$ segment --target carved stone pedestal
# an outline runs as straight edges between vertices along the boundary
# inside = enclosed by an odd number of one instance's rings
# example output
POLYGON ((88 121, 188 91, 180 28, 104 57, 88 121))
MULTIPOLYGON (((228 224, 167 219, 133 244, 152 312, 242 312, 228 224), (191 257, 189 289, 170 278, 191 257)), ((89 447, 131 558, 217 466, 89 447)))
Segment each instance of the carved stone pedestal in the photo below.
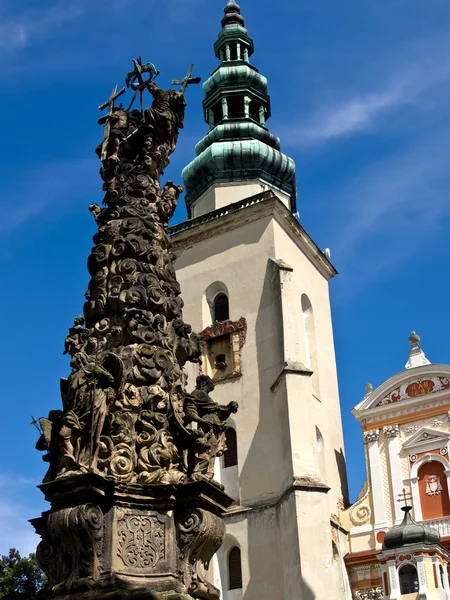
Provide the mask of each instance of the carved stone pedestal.
POLYGON ((39 486, 53 507, 40 517, 31 521, 42 540, 37 549, 37 558, 59 600, 72 600, 101 598, 107 600, 133 599, 152 600, 218 600, 219 592, 206 578, 209 561, 222 543, 225 528, 220 515, 233 501, 214 485, 202 481, 175 485, 143 485, 120 483, 93 473, 87 473, 59 479, 39 486))

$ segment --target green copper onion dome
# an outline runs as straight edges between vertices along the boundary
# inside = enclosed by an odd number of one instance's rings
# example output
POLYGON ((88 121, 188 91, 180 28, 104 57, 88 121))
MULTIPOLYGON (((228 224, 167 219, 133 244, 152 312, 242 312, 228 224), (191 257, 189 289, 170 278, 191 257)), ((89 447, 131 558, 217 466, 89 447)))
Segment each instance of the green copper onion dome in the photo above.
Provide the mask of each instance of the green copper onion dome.
POLYGON ((249 37, 239 5, 233 0, 229 0, 224 10, 221 29, 214 47, 216 56, 220 61, 220 65, 203 84, 204 96, 203 106, 205 118, 210 130, 196 146, 196 157, 183 171, 187 210, 190 217, 192 204, 215 183, 258 181, 282 192, 291 198, 291 211, 296 212, 296 181, 294 161, 280 152, 280 139, 268 131, 266 123, 271 114, 267 80, 249 61, 254 51, 253 40, 249 37))
POLYGON ((394 549, 414 544, 436 544, 440 542, 440 536, 437 530, 432 527, 425 526, 412 520, 410 513, 412 506, 406 506, 401 508, 405 513, 402 523, 391 528, 386 534, 382 546, 383 550, 394 549))

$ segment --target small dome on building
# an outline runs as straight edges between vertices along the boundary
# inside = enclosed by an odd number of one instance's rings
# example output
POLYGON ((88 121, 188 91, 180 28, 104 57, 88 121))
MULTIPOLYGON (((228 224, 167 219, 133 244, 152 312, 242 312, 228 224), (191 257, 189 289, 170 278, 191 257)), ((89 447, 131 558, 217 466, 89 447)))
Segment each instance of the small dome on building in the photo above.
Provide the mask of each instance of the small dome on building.
POLYGON ((410 513, 412 506, 406 506, 401 508, 405 513, 402 523, 391 528, 386 534, 383 543, 383 550, 401 548, 408 545, 419 544, 423 545, 436 544, 440 542, 440 536, 437 530, 415 522, 411 517, 410 513))

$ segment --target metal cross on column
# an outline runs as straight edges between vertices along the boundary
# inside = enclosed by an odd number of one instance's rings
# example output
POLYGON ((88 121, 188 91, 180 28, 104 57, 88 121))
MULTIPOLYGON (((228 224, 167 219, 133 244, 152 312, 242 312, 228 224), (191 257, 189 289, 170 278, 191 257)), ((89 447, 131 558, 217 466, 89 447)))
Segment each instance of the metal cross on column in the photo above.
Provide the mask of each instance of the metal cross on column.
POLYGON ((101 112, 108 106, 108 113, 99 118, 98 124, 104 124, 104 131, 102 147, 101 151, 100 160, 102 161, 106 160, 107 156, 108 145, 111 129, 111 117, 113 113, 115 100, 124 94, 126 90, 125 88, 120 89, 117 93, 117 85, 115 85, 112 90, 111 96, 105 103, 101 104, 98 108, 101 112))
POLYGON ((171 85, 180 85, 180 93, 184 93, 188 85, 194 84, 198 84, 202 81, 200 77, 191 77, 195 65, 191 64, 188 71, 186 76, 182 79, 174 79, 171 81, 171 85))

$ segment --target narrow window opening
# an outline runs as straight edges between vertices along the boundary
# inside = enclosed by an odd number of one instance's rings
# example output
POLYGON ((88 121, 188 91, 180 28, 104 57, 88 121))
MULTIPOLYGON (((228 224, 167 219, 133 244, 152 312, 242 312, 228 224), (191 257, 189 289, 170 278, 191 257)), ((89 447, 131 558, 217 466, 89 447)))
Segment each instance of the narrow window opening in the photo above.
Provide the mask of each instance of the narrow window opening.
POLYGON ((239 59, 238 54, 237 45, 235 44, 231 44, 230 47, 230 59, 233 60, 237 60, 239 59))
POLYGON ((229 588, 230 590, 242 588, 242 580, 241 557, 241 552, 239 548, 235 546, 230 550, 228 558, 229 584, 229 588))
POLYGON ((400 584, 401 594, 407 594, 417 592, 419 589, 418 579, 417 572, 416 568, 412 565, 404 565, 399 571, 399 578, 400 584))
POLYGON ((222 121, 223 115, 222 104, 223 103, 219 102, 214 105, 212 109, 213 113, 213 119, 214 125, 216 125, 222 121))
POLYGON ((234 428, 230 427, 226 432, 226 443, 227 449, 224 454, 224 468, 232 467, 238 465, 237 437, 236 432, 234 428))
POLYGON ((218 294, 214 300, 214 322, 220 322, 224 321, 229 320, 229 303, 227 295, 223 293, 218 294))
POLYGON ((226 358, 225 354, 218 354, 215 359, 215 367, 218 369, 222 370, 226 369, 227 365, 226 362, 226 358))
POLYGON ((256 101, 252 100, 249 107, 250 118, 256 122, 259 123, 260 119, 259 117, 260 111, 260 106, 256 101))
POLYGON ((314 315, 311 303, 307 295, 303 294, 301 298, 301 303, 303 318, 305 336, 304 337, 305 341, 306 359, 307 366, 313 371, 312 380, 312 391, 315 398, 320 400, 319 391, 318 368, 317 351, 315 335, 314 315))
POLYGON ((230 119, 244 118, 245 113, 244 106, 244 96, 231 96, 227 98, 228 104, 228 115, 230 119))

